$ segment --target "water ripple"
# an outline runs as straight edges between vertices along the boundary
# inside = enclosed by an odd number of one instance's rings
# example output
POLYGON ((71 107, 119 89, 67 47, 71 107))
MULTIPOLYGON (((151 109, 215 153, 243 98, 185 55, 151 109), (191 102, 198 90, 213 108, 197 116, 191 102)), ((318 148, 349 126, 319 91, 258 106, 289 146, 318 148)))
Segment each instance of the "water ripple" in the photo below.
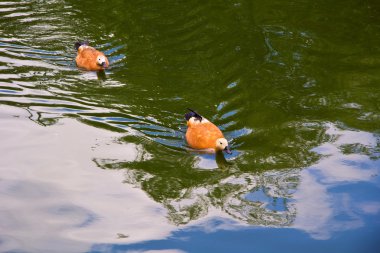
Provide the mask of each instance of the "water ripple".
MULTIPOLYGON (((320 81, 307 71, 306 55, 321 60, 314 55, 315 34, 279 25, 257 25, 254 20, 246 19, 251 30, 239 31, 248 25, 242 23, 245 13, 240 11, 240 7, 232 14, 223 10, 211 14, 209 4, 201 5, 191 2, 178 6, 180 15, 173 15, 171 7, 160 13, 154 11, 162 3, 140 4, 142 9, 137 16, 131 3, 116 3, 105 7, 104 13, 107 23, 100 23, 94 12, 95 7, 82 2, 44 1, 21 2, 0 2, 0 14, 2 34, 0 41, 0 103, 11 104, 32 110, 40 114, 39 119, 64 116, 76 117, 90 124, 135 134, 162 144, 172 149, 186 146, 184 141, 185 123, 183 116, 187 107, 194 108, 221 128, 234 147, 258 161, 288 161, 287 165, 305 165, 298 160, 310 154, 306 151, 315 143, 311 140, 316 128, 298 140, 302 145, 297 146, 288 137, 300 132, 291 122, 297 122, 300 112, 325 110, 331 107, 354 110, 360 120, 367 122, 374 118, 379 119, 378 114, 366 109, 370 103, 365 101, 349 101, 337 92, 329 94, 320 91, 320 81), (89 40, 91 44, 105 52, 112 64, 104 76, 78 70, 74 61, 76 53, 72 44, 78 40, 89 40), (284 149, 287 145, 294 149, 294 158, 284 149), (235 20, 232 24, 221 21, 220 12, 226 20, 235 20), (121 15, 126 5, 131 11, 121 15), (245 34, 244 41, 238 35, 245 34), (290 48, 283 45, 294 45, 290 48)), ((353 56, 343 56, 341 61, 347 64, 350 60, 363 61, 367 66, 376 67, 378 62, 372 57, 357 59, 353 56)), ((360 77, 349 73, 341 73, 341 79, 361 81, 360 77)), ((369 83, 377 78, 375 74, 369 72, 366 77, 369 83)), ((306 121, 313 121, 313 114, 310 114, 306 121)))

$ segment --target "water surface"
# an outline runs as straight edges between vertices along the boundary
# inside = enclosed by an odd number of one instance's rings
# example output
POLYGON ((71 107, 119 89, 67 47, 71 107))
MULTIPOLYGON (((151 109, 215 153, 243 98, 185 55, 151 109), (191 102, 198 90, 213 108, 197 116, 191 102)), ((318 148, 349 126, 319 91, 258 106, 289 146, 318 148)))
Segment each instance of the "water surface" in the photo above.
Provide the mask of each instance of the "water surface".
POLYGON ((377 252, 380 227, 380 159, 380 5, 375 1, 339 1, 332 3, 318 3, 310 1, 212 1, 56 1, 0 1, 0 202, 0 252, 143 252, 151 250, 176 252, 377 252), (195 109, 223 130, 233 149, 233 154, 228 156, 189 152, 184 139, 186 128, 183 115, 188 107, 195 109), (104 73, 86 72, 76 69, 74 43, 79 40, 87 40, 107 55, 112 66, 104 73))

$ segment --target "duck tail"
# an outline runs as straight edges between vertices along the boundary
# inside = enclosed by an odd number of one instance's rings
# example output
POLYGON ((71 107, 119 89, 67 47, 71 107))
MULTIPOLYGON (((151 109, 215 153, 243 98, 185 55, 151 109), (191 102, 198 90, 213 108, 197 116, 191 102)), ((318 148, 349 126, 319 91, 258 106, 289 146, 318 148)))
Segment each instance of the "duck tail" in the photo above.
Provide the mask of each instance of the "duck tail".
POLYGON ((189 112, 185 114, 185 118, 188 122, 190 118, 195 117, 197 120, 202 121, 202 116, 198 114, 198 113, 193 110, 189 108, 186 108, 191 112, 189 112))
POLYGON ((88 45, 89 43, 86 41, 81 41, 83 42, 79 41, 75 43, 75 47, 77 51, 78 50, 80 46, 84 45, 88 45))

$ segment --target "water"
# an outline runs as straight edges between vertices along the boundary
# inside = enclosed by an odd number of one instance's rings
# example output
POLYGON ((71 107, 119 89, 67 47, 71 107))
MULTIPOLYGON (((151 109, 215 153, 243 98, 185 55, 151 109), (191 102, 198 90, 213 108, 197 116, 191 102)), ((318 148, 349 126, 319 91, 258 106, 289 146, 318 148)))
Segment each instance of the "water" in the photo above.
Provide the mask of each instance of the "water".
POLYGON ((380 141, 380 5, 375 1, 338 1, 334 2, 292 1, 156 1, 13 1, 0 2, 0 209, 0 252, 146 252, 152 250, 163 252, 377 252, 379 247, 380 187, 379 173, 380 141), (228 156, 200 154, 189 151, 184 140, 185 125, 184 116, 187 107, 195 109, 220 127, 233 148, 233 154, 228 156), (85 39, 108 56, 111 66, 103 75, 76 69, 74 42, 85 39))

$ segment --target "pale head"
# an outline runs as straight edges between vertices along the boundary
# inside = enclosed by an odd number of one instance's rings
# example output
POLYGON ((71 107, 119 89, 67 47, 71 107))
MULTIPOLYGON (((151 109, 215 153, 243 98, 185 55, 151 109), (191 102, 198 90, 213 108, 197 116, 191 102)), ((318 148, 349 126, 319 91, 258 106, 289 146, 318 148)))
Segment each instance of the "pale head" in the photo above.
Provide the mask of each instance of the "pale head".
POLYGON ((229 154, 231 154, 232 153, 228 145, 228 141, 224 138, 220 138, 216 140, 216 150, 219 151, 224 151, 229 154))
POLYGON ((97 58, 97 63, 98 65, 103 67, 103 68, 107 67, 106 59, 104 55, 99 55, 97 58))

